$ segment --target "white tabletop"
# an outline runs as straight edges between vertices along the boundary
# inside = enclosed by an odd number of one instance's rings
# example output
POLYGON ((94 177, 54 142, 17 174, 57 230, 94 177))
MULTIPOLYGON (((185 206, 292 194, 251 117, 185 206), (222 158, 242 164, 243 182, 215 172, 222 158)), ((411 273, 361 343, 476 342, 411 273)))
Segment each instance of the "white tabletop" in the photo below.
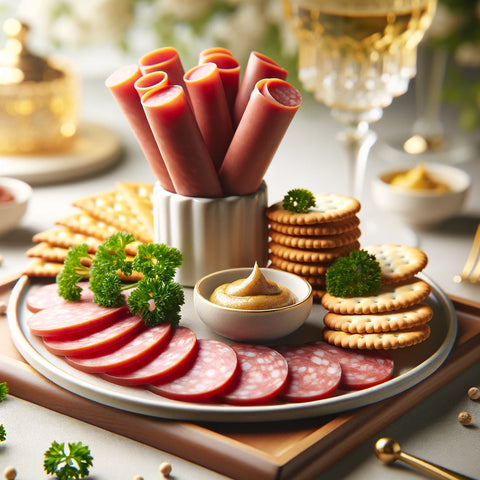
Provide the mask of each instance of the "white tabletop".
MULTIPOLYGON (((480 437, 480 403, 474 403, 465 396, 468 386, 480 384, 480 366, 476 365, 351 453, 319 478, 324 479, 397 479, 426 477, 405 468, 384 466, 373 455, 373 445, 376 438, 388 435, 398 439, 406 451, 476 478, 480 476, 480 462, 478 452, 480 437), (463 428, 456 419, 457 412, 468 409, 474 418, 474 428, 463 428)), ((0 421, 7 429, 7 442, 0 447, 0 468, 15 465, 21 479, 42 478, 42 456, 51 441, 82 441, 90 446, 95 458, 91 477, 96 480, 131 479, 137 474, 149 479, 159 478, 158 465, 165 460, 171 462, 175 478, 179 480, 227 478, 192 463, 10 396, 0 407, 0 421)), ((31 203, 20 227, 0 239, 0 253, 4 261, 0 268, 0 278, 20 270, 29 264, 24 252, 32 246, 32 234, 54 227, 55 220, 76 211, 70 204, 76 199, 114 189, 115 181, 154 182, 154 178, 113 98, 103 85, 103 78, 84 82, 82 97, 82 119, 105 125, 117 132, 124 148, 123 156, 118 163, 95 175, 62 183, 35 187, 31 203)), ((307 188, 315 192, 347 193, 347 167, 343 151, 334 138, 339 128, 330 117, 327 110, 307 97, 287 133, 265 178, 269 189, 269 203, 277 202, 290 188, 307 188)), ((418 244, 428 255, 429 261, 425 271, 446 293, 480 301, 480 285, 454 283, 453 277, 461 271, 471 246, 475 229, 480 221, 480 153, 472 161, 458 165, 472 175, 473 185, 464 213, 431 230, 415 232, 418 244)), ((414 109, 410 95, 396 100, 374 128, 379 133, 379 141, 373 150, 368 166, 365 193, 362 199, 362 214, 365 218, 383 216, 382 225, 389 225, 390 220, 373 205, 368 186, 374 173, 393 165, 381 147, 382 141, 400 132, 407 132, 414 119, 414 109)), ((448 110, 444 116, 450 130, 456 130, 455 114, 448 110)), ((469 135, 469 140, 479 142, 479 131, 469 135)), ((404 237, 391 240, 402 244, 404 237)), ((386 232, 386 238, 393 235, 391 230, 386 232)))

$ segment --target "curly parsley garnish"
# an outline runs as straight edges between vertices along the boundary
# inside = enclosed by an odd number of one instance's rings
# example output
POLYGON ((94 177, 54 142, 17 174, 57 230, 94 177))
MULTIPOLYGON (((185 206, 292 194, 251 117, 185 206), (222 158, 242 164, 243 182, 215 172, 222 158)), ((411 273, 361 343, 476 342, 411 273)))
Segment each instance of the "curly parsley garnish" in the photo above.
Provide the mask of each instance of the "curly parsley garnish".
POLYGON ((308 190, 299 188, 295 189, 289 190, 283 199, 283 207, 284 209, 293 213, 306 213, 312 208, 316 205, 316 200, 314 194, 308 190))
POLYGON ((68 443, 68 454, 65 450, 65 444, 53 441, 50 447, 44 454, 44 460, 43 464, 45 472, 49 474, 55 475, 58 480, 77 480, 86 477, 89 473, 89 469, 93 464, 93 457, 91 456, 89 448, 80 442, 76 443, 68 443))
POLYGON ((79 281, 89 279, 89 286, 94 294, 94 301, 104 307, 117 307, 127 304, 133 314, 140 315, 147 326, 152 326, 162 323, 178 324, 180 320, 180 310, 185 300, 182 286, 173 281, 177 269, 183 261, 183 257, 178 249, 162 244, 140 244, 136 256, 129 261, 125 247, 136 239, 133 234, 119 232, 114 234, 99 246, 93 257, 88 253, 86 244, 70 248, 66 257, 63 270, 57 277, 59 295, 70 301, 80 300, 82 288, 77 285, 79 281), (144 278, 134 283, 122 283, 122 275, 129 277, 133 271, 141 273, 144 278), (125 296, 125 290, 129 290, 128 301, 125 296), (92 266, 86 266, 85 258, 92 266))
POLYGON ((334 296, 341 297, 368 296, 374 294, 379 288, 381 284, 381 270, 380 265, 375 256, 364 250, 351 251, 348 256, 338 258, 328 269, 326 275, 326 291, 334 296))

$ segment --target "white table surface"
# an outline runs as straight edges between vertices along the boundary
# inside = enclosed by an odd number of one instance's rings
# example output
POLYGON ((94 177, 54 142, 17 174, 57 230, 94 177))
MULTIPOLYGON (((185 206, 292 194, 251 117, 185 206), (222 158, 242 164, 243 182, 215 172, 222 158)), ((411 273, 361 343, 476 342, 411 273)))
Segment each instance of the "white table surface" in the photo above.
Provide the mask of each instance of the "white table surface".
MULTIPOLYGON (((480 365, 476 365, 349 454, 343 460, 321 475, 319 479, 377 480, 429 478, 408 468, 383 466, 374 456, 373 444, 380 436, 391 436, 399 440, 406 451, 475 478, 480 477, 480 403, 469 400, 465 391, 472 385, 480 385, 480 365), (474 425, 470 428, 461 427, 456 418, 458 412, 467 409, 472 413, 474 425)), ((90 471, 92 480, 133 479, 135 475, 141 475, 147 480, 159 479, 158 466, 164 460, 171 462, 175 480, 228 478, 182 459, 10 396, 0 406, 0 421, 7 429, 7 441, 0 445, 0 473, 8 465, 15 465, 21 480, 45 479, 42 467, 43 453, 52 441, 80 441, 89 445, 94 455, 94 468, 90 471)), ((4 257, 0 269, 0 278, 20 270, 30 261, 25 256, 25 251, 33 245, 31 239, 34 233, 53 227, 55 220, 76 211, 70 204, 75 199, 114 189, 114 181, 155 182, 152 174, 112 97, 103 85, 103 79, 84 81, 82 95, 82 119, 107 125, 119 134, 125 152, 117 164, 96 175, 63 183, 34 187, 33 197, 27 213, 18 229, 0 238, 0 254, 4 257)), ((330 117, 327 110, 306 97, 287 133, 266 176, 270 203, 279 201, 290 188, 307 188, 315 192, 347 193, 347 168, 343 149, 336 143, 335 135, 339 128, 330 117)), ((480 301, 480 285, 453 283, 453 277, 461 271, 469 252, 476 226, 480 221, 480 151, 475 159, 458 165, 471 174, 474 181, 470 197, 462 214, 429 231, 416 232, 418 244, 428 255, 429 263, 425 271, 446 293, 480 301)), ((394 101, 374 128, 379 133, 379 141, 372 152, 367 171, 365 194, 362 199, 362 215, 367 218, 381 215, 369 196, 368 186, 374 173, 391 166, 392 158, 386 158, 381 146, 382 141, 400 132, 407 132, 414 119, 414 108, 411 94, 394 101)), ((457 129, 455 112, 450 110, 444 114, 449 132, 457 129)), ((393 242, 402 243, 404 237, 391 230, 381 233, 393 242)), ((470 141, 479 143, 479 131, 469 134, 470 141)), ((383 226, 392 221, 383 215, 383 226)))

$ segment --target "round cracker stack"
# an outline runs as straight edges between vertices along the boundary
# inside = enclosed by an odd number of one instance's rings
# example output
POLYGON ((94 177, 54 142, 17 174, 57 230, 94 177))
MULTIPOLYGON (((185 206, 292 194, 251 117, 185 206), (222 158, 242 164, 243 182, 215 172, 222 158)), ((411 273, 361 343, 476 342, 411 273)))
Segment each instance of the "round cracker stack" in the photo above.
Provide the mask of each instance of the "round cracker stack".
POLYGON ((355 198, 336 194, 317 194, 316 199, 316 205, 307 213, 293 213, 284 209, 281 201, 268 208, 266 213, 269 225, 269 248, 271 267, 299 275, 306 279, 312 286, 315 300, 320 301, 325 292, 325 274, 328 268, 338 257, 348 255, 349 251, 360 249, 359 237, 361 233, 359 227, 360 221, 357 215, 360 209, 360 204, 355 198))
POLYGON ((368 297, 335 297, 328 293, 323 296, 322 303, 327 312, 324 318, 325 328, 322 335, 327 342, 340 347, 356 349, 396 349, 414 345, 426 340, 430 334, 429 322, 433 314, 432 308, 423 301, 430 295, 431 288, 429 284, 416 276, 427 264, 428 260, 426 254, 418 248, 400 245, 387 244, 370 246, 363 249, 375 255, 381 269, 382 285, 376 294, 368 297))

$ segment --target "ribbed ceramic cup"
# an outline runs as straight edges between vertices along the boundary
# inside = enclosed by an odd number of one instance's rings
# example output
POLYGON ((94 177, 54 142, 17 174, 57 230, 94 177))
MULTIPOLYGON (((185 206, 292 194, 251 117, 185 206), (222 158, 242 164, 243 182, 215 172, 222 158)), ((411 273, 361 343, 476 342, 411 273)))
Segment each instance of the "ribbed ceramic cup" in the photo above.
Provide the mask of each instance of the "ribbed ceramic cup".
POLYGON ((255 262, 260 266, 266 266, 268 259, 268 245, 267 222, 265 214, 268 204, 267 187, 264 181, 257 192, 243 196, 231 196, 220 198, 203 198, 183 196, 166 191, 156 182, 153 194, 154 216, 154 240, 179 249, 183 255, 183 263, 177 272, 176 281, 185 286, 193 287, 199 279, 208 274, 220 270, 242 267, 253 267, 255 262))

